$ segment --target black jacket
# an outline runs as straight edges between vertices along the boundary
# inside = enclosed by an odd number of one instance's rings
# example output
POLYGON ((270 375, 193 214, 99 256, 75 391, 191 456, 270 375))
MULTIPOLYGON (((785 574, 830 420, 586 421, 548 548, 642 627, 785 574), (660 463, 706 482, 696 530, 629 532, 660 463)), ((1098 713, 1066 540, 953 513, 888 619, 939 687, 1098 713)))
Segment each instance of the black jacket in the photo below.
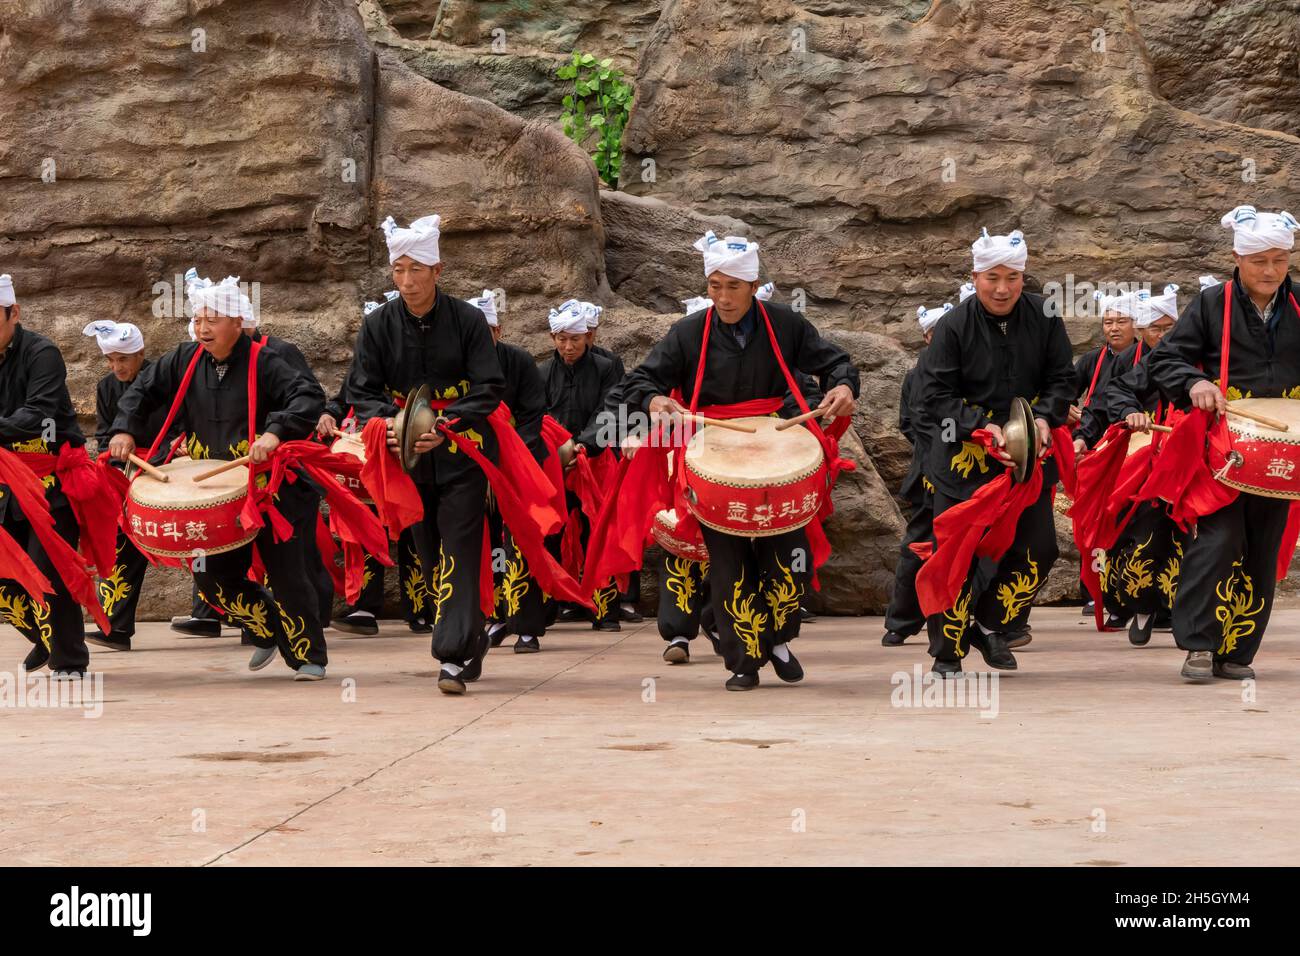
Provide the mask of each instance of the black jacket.
MULTIPOLYGON (((576 444, 584 445, 590 455, 597 455, 605 446, 601 440, 601 413, 606 407, 608 398, 621 379, 613 359, 589 349, 570 367, 556 352, 542 363, 539 370, 545 391, 545 410, 572 434, 576 444)), ((616 437, 606 434, 607 440, 616 437)))

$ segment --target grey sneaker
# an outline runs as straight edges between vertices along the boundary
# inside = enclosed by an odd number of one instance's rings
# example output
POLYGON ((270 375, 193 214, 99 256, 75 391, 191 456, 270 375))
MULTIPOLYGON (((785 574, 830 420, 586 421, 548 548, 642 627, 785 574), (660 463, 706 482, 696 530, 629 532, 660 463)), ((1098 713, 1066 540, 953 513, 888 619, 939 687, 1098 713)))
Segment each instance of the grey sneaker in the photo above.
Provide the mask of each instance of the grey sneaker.
POLYGON ((264 668, 273 660, 276 654, 276 648, 273 646, 267 648, 255 647, 248 666, 250 671, 257 671, 264 668))
POLYGON ((1251 666, 1224 660, 1216 660, 1213 664, 1213 676, 1220 678, 1234 680, 1255 680, 1255 673, 1251 666))
POLYGON ((1213 654, 1209 651, 1189 651, 1181 670, 1181 676, 1190 682, 1210 682, 1213 678, 1213 654))
POLYGON ((293 679, 296 681, 316 681, 323 680, 325 676, 325 667, 309 663, 300 666, 297 670, 293 679))

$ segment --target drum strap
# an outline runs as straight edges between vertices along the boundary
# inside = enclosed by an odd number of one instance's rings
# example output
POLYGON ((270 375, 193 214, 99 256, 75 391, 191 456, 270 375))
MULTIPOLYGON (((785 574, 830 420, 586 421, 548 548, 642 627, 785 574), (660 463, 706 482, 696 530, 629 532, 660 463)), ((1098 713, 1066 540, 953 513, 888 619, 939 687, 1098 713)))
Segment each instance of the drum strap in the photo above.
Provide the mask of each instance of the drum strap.
MULTIPOLYGON (((175 397, 162 427, 156 436, 147 453, 144 457, 146 461, 152 461, 165 436, 171 427, 187 392, 195 370, 204 350, 201 345, 195 352, 184 374, 175 397)), ((170 461, 178 446, 173 445, 167 456, 165 461, 170 461)))
POLYGON ((1088 406, 1095 389, 1104 360, 1109 350, 1107 346, 1103 345, 1098 357, 1090 383, 1088 390, 1083 400, 1082 404, 1083 408, 1088 406))

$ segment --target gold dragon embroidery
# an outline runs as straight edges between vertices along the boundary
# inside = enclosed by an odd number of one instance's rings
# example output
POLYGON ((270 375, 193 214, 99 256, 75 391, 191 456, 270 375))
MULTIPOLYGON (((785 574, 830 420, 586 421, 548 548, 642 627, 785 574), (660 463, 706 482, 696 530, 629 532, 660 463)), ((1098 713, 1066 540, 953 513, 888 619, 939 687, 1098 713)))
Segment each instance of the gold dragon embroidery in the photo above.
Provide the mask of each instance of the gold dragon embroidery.
POLYGON ((1240 640, 1254 633, 1257 625, 1253 618, 1263 611, 1265 603, 1262 597, 1257 604, 1254 600, 1253 583, 1250 576, 1241 570, 1242 561, 1238 558, 1226 579, 1216 586, 1216 595, 1223 603, 1216 608, 1215 616, 1222 626, 1222 641, 1217 653, 1222 656, 1232 653, 1240 640))
POLYGON ((734 586, 732 600, 724 602, 724 609, 731 618, 733 631, 742 642, 747 656, 757 659, 761 659, 761 648, 760 635, 767 622, 767 615, 756 611, 753 606, 755 594, 746 594, 741 601, 744 582, 744 568, 734 586))
POLYGON ((977 465, 981 474, 988 473, 987 453, 983 446, 972 442, 963 441, 961 451, 954 455, 950 463, 950 470, 957 472, 964 478, 968 478, 977 465))
POLYGON ((1183 549, 1180 541, 1174 540, 1174 554, 1171 555, 1165 568, 1157 578, 1157 583, 1160 590, 1165 596, 1171 607, 1176 594, 1180 572, 1183 549))
POLYGON ((954 642, 954 652, 959 659, 965 656, 966 652, 961 643, 968 625, 969 606, 971 599, 971 591, 965 590, 953 607, 944 612, 945 623, 941 625, 941 633, 944 639, 954 642))
POLYGON ((126 569, 125 565, 115 565, 112 575, 106 579, 101 580, 99 584, 99 596, 105 615, 111 616, 118 604, 130 595, 130 584, 123 579, 126 569))
POLYGON ((998 586, 996 597, 1005 610, 1002 623, 1007 624, 1017 617, 1024 608, 1033 600, 1040 583, 1037 564, 1027 552, 1027 572, 1014 572, 1011 581, 998 586))
POLYGON ((305 634, 305 619, 301 617, 295 617, 288 612, 278 600, 276 606, 279 612, 286 639, 291 652, 295 658, 304 663, 308 662, 307 652, 310 646, 310 640, 305 634))
POLYGON ((514 560, 507 560, 500 590, 508 615, 515 615, 519 613, 522 600, 530 589, 530 584, 527 567, 517 543, 514 548, 514 560))
POLYGON ((1121 571, 1121 576, 1126 594, 1131 598, 1136 598, 1142 591, 1153 583, 1152 571, 1153 559, 1140 557, 1143 551, 1152 541, 1154 532, 1143 543, 1138 545, 1128 557, 1121 571))
POLYGON ((764 596, 773 616, 773 624, 776 629, 782 628, 791 613, 797 613, 803 590, 802 586, 794 582, 790 569, 776 558, 775 562, 783 577, 772 585, 765 591, 764 596))
POLYGON ((673 594, 676 606, 681 612, 689 614, 691 609, 691 600, 696 592, 696 584, 693 574, 693 562, 668 554, 665 565, 668 575, 665 586, 668 591, 673 594))
POLYGON ((433 592, 435 604, 435 625, 439 622, 445 602, 450 599, 454 592, 454 588, 451 577, 455 569, 455 561, 454 556, 449 555, 440 549, 440 558, 437 576, 433 586, 433 592))

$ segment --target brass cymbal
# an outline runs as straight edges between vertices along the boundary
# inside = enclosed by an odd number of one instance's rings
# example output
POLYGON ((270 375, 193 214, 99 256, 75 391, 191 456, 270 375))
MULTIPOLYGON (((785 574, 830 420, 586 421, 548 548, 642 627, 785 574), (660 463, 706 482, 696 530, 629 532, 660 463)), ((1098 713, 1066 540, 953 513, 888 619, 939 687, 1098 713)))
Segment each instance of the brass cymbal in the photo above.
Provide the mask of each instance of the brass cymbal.
POLYGON ((1012 400, 1009 419, 1003 429, 1006 452, 1013 462, 1012 476, 1014 483, 1022 483, 1030 477, 1042 448, 1041 441, 1030 404, 1023 398, 1017 397, 1012 400))
POLYGON ((410 471, 414 469, 422 453, 415 451, 415 445, 419 437, 433 429, 438 417, 436 410, 430 404, 430 387, 426 384, 413 389, 408 393, 405 405, 396 416, 394 424, 394 432, 399 448, 399 458, 405 470, 410 471))

